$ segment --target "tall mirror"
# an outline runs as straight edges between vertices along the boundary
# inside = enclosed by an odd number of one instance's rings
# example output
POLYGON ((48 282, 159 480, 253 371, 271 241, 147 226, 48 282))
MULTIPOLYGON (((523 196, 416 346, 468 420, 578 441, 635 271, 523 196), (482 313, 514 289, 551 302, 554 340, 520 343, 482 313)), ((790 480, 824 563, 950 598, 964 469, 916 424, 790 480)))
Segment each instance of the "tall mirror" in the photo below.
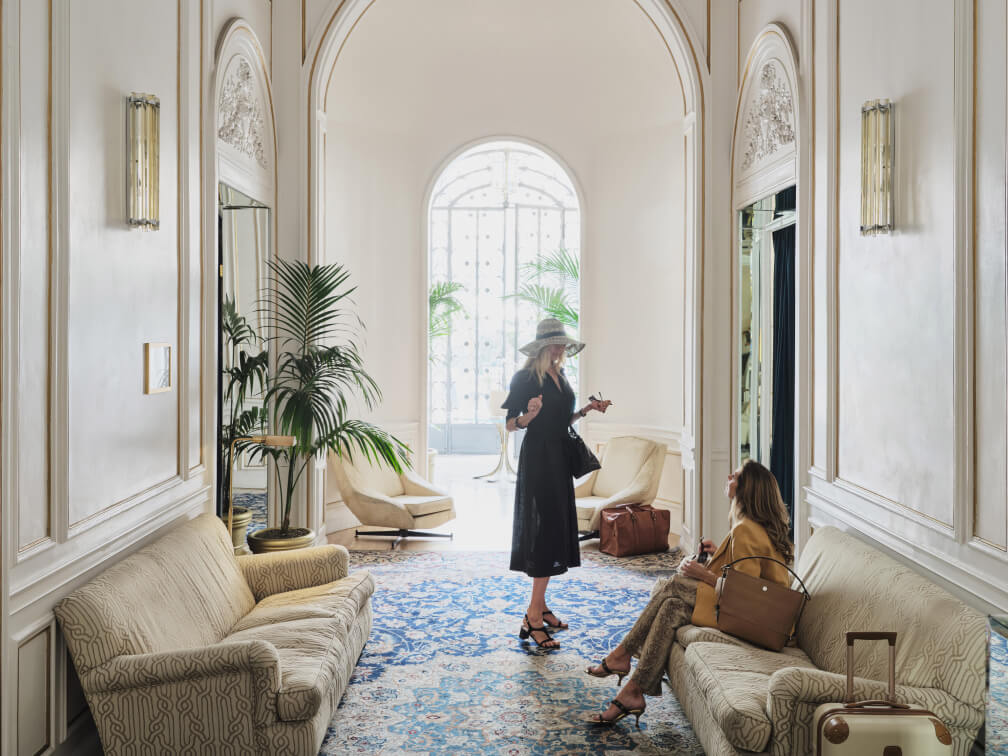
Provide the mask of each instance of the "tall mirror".
POLYGON ((271 208, 227 184, 220 182, 218 197, 218 259, 219 263, 218 304, 219 343, 218 350, 218 511, 226 517, 232 490, 235 506, 233 532, 236 544, 244 544, 246 531, 266 527, 268 484, 266 461, 259 455, 237 448, 232 459, 232 447, 236 439, 265 432, 264 383, 268 358, 266 338, 266 319, 262 301, 268 274, 267 262, 270 256, 271 208))
POLYGON ((754 459, 769 467, 776 477, 786 505, 793 515, 795 373, 795 290, 796 192, 793 186, 744 207, 738 214, 739 251, 738 272, 739 304, 737 326, 739 381, 737 437, 739 460, 754 459))

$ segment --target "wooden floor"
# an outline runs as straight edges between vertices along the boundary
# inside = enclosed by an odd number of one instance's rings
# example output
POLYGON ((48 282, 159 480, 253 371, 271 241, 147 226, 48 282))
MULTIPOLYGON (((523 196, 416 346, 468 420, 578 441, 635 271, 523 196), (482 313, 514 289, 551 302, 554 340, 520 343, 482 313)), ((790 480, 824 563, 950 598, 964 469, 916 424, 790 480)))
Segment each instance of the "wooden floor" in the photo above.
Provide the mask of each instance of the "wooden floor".
MULTIPOLYGON (((454 538, 407 538, 396 544, 393 537, 357 537, 354 528, 334 532, 328 535, 329 543, 342 545, 351 550, 373 550, 436 551, 452 550, 465 551, 510 551, 511 545, 514 492, 514 476, 500 475, 492 479, 474 477, 492 470, 496 463, 496 456, 474 455, 439 456, 435 459, 434 484, 453 494, 456 511, 456 519, 430 531, 440 533, 452 533, 454 538)), ((598 539, 582 543, 582 550, 598 550, 598 539)), ((678 535, 670 534, 670 545, 674 546, 678 540, 678 535)))

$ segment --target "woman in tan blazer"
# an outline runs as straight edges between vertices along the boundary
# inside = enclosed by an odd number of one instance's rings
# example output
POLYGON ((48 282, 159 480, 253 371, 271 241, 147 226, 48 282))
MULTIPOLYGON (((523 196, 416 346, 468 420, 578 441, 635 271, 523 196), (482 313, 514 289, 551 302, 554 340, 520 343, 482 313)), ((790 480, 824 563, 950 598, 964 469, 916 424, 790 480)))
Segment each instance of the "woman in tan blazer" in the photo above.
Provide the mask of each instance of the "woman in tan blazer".
MULTIPOLYGON (((730 519, 732 526, 728 536, 716 549, 712 541, 702 541, 700 550, 712 556, 707 565, 694 560, 684 561, 670 580, 659 581, 646 608, 625 638, 599 665, 588 668, 587 673, 598 678, 616 674, 620 681, 631 672, 631 656, 639 659, 636 669, 603 714, 595 715, 590 721, 597 724, 610 725, 628 715, 634 715, 638 721, 645 708, 645 695, 661 695, 661 681, 678 628, 687 624, 716 628, 714 587, 721 567, 735 560, 752 556, 770 557, 790 565, 793 559, 793 546, 789 538, 789 518, 773 474, 759 463, 749 459, 727 479, 725 491, 731 503, 730 519)), ((747 560, 734 566, 738 571, 786 585, 790 585, 790 575, 783 566, 767 560, 747 560)))

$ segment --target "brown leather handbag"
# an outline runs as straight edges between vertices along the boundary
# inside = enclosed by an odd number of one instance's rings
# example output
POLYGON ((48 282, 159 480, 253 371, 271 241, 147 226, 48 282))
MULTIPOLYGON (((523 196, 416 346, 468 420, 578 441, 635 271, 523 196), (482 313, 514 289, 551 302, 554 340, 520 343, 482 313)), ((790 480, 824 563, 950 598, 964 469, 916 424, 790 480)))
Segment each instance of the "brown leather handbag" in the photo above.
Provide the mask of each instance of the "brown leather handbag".
POLYGON ((772 651, 780 651, 791 638, 810 595, 799 577, 783 562, 767 557, 753 556, 738 559, 723 566, 715 588, 716 598, 715 613, 719 630, 772 651), (785 567, 801 585, 801 591, 795 590, 778 583, 731 569, 733 565, 749 559, 762 559, 775 562, 785 567))
POLYGON ((667 551, 670 526, 670 511, 662 509, 656 509, 650 505, 628 504, 618 507, 604 509, 601 514, 600 533, 600 550, 605 553, 619 557, 667 551))

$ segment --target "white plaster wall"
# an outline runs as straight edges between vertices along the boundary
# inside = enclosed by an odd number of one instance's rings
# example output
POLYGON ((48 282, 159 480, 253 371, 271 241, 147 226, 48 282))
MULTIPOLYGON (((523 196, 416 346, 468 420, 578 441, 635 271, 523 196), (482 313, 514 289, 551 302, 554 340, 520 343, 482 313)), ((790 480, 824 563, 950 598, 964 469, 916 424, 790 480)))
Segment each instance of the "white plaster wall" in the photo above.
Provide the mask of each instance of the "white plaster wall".
POLYGON ((954 122, 952 29, 953 5, 943 0, 915 4, 913 14, 905 3, 878 3, 870 0, 843 0, 840 5, 840 191, 839 196, 838 477, 951 526, 953 517, 953 488, 948 466, 953 463, 952 359, 953 355, 953 150, 954 122), (867 100, 883 97, 896 101, 897 161, 895 183, 897 233, 875 237, 860 236, 860 106, 867 100))
POLYGON ((545 5, 527 0, 508 4, 438 0, 419 5, 401 0, 385 0, 372 6, 351 36, 335 68, 327 103, 327 259, 347 263, 359 287, 357 301, 368 328, 366 360, 386 395, 376 417, 389 422, 422 422, 422 390, 417 378, 426 372, 424 332, 426 277, 424 239, 425 194, 443 160, 471 140, 497 135, 527 137, 550 148, 569 166, 584 195, 583 286, 583 334, 590 344, 583 362, 582 384, 587 391, 600 390, 617 402, 607 421, 678 429, 682 424, 683 137, 681 88, 672 61, 650 22, 635 5, 566 0, 545 5))
POLYGON ((817 12, 817 57, 816 346, 815 472, 806 491, 812 524, 837 524, 872 540, 982 609, 1008 608, 1006 584, 1008 525, 1005 483, 1006 440, 1005 203, 1006 9, 1004 0, 972 3, 842 0, 817 12), (888 97, 896 102, 896 233, 878 237, 861 237, 858 230, 860 191, 860 107, 866 99, 888 97), (834 418, 826 400, 834 387, 838 412, 834 418), (835 269, 830 231, 836 226, 835 269), (832 373, 830 349, 835 349, 837 372, 832 373), (835 438, 836 459, 827 454, 835 438))
POLYGON ((801 18, 802 0, 740 0, 736 6, 738 28, 737 85, 740 85, 745 73, 744 69, 749 51, 761 31, 770 23, 777 23, 784 27, 792 36, 796 43, 801 32, 801 18))
POLYGON ((976 326, 976 430, 977 444, 975 525, 973 534, 1001 550, 1008 548, 1008 492, 1006 488, 1006 462, 1008 455, 1006 428, 1008 424, 1006 354, 1008 325, 1006 321, 1006 229, 1005 225, 1006 179, 1006 72, 1008 68, 1007 39, 1008 14, 1005 0, 980 0, 977 4, 977 90, 980 94, 976 102, 976 256, 975 260, 976 326))
POLYGON ((131 0, 101 0, 93 4, 71 3, 70 105, 72 114, 69 151, 69 254, 70 524, 77 523, 113 504, 178 474, 178 371, 172 366, 172 392, 144 395, 144 342, 168 342, 178 363, 178 338, 177 115, 177 8, 170 2, 139 10, 131 0), (124 96, 132 91, 151 92, 161 97, 160 211, 165 223, 159 231, 146 233, 130 229, 125 222, 126 138, 124 96), (143 21, 167 32, 152 39, 128 33, 110 50, 102 27, 108 18, 143 21))
MULTIPOLYGON (((269 0, 203 0, 212 4, 213 28, 212 32, 215 43, 226 24, 233 18, 241 18, 247 22, 256 34, 265 55, 267 71, 271 70, 273 59, 273 45, 272 22, 273 3, 269 0)), ((294 0, 278 0, 278 10, 287 14, 293 14, 297 11, 294 0)))

